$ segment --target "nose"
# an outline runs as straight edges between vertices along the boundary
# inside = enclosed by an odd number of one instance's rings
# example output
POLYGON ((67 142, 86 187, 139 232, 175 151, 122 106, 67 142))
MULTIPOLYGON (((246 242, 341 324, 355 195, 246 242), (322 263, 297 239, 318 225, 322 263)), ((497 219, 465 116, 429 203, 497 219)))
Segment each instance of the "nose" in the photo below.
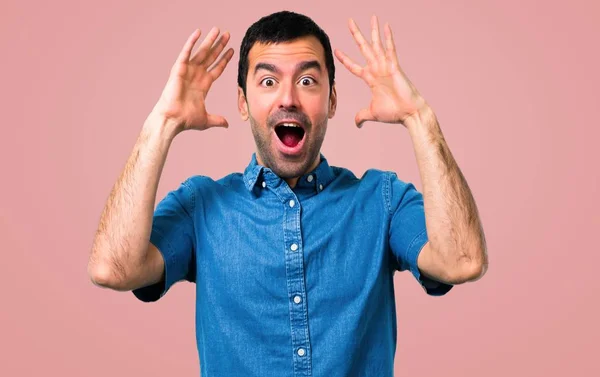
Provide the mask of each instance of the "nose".
POLYGON ((295 109, 299 108, 299 104, 297 90, 296 86, 292 83, 287 83, 280 86, 279 107, 282 108, 295 109))

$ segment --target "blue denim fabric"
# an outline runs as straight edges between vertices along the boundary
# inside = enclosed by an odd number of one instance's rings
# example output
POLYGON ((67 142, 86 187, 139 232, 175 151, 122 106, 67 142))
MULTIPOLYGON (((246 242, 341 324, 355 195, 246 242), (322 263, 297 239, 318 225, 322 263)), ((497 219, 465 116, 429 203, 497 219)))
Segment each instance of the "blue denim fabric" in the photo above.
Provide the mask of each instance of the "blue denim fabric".
POLYGON ((294 190, 268 168, 258 165, 255 152, 244 173, 234 173, 217 180, 198 175, 189 178, 159 202, 155 211, 151 239, 165 258, 166 277, 163 282, 132 291, 137 298, 146 302, 159 300, 176 282, 187 280, 196 284, 196 333, 201 375, 205 377, 261 376, 392 377, 397 332, 393 276, 396 271, 409 270, 427 294, 440 296, 448 292, 453 286, 432 281, 421 275, 417 266, 417 258, 427 239, 422 196, 411 183, 402 182, 393 172, 369 169, 359 178, 345 168, 330 166, 322 153, 319 167, 299 179, 294 190))

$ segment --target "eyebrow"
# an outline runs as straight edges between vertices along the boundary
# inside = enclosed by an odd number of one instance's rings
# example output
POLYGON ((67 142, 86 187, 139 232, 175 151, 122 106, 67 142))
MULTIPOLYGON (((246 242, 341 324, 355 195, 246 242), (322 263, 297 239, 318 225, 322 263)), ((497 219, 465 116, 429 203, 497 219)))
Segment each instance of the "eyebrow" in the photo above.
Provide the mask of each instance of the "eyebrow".
MULTIPOLYGON (((319 72, 323 71, 321 65, 317 60, 311 60, 309 61, 302 61, 296 65, 296 72, 304 71, 310 69, 315 69, 319 72)), ((270 63, 258 62, 254 68, 254 76, 260 70, 264 70, 278 74, 282 72, 273 64, 270 63)))

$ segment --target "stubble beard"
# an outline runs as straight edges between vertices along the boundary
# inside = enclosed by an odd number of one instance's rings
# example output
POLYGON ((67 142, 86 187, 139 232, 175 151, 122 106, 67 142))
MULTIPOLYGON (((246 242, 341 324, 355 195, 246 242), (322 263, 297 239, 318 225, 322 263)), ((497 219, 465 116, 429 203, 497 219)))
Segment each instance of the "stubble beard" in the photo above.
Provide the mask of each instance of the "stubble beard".
MULTIPOLYGON (((250 124, 257 149, 257 151, 261 158, 264 166, 272 170, 278 176, 283 179, 287 179, 299 177, 307 173, 315 161, 320 155, 320 150, 324 140, 327 122, 327 117, 319 124, 309 128, 310 134, 310 139, 305 140, 305 148, 307 148, 306 158, 296 161, 284 160, 277 157, 276 146, 272 145, 272 138, 271 136, 272 128, 260 126, 253 117, 249 115, 250 124)), ((308 138, 308 135, 303 136, 308 138)))

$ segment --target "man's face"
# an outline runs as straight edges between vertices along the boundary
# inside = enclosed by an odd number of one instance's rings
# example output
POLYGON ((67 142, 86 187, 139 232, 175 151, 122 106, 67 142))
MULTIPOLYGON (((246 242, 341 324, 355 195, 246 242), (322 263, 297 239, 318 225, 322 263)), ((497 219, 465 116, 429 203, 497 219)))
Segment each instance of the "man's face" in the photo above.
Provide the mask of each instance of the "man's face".
POLYGON ((315 168, 319 164, 320 150, 325 136, 328 119, 334 116, 336 104, 336 94, 334 86, 330 97, 328 72, 325 65, 324 50, 317 38, 311 36, 280 44, 254 44, 249 53, 246 97, 240 87, 238 91, 238 105, 243 120, 249 119, 257 148, 257 163, 270 168, 281 178, 288 179, 298 177, 315 168))

